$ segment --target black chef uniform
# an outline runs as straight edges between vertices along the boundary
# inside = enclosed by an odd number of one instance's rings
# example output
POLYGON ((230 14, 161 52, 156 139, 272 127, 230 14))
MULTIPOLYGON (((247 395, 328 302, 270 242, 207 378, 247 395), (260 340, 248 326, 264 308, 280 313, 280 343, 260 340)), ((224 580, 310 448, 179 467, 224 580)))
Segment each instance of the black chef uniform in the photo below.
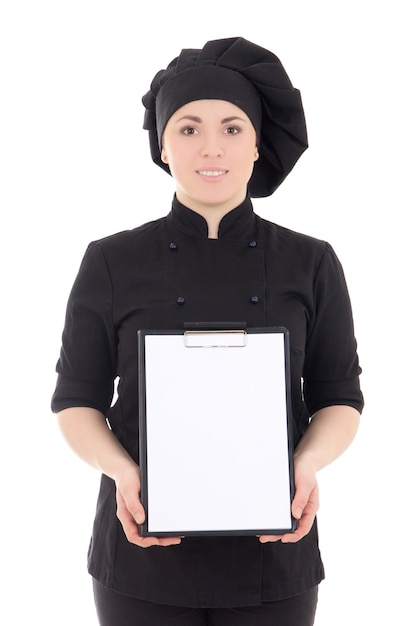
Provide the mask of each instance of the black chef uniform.
MULTIPOLYGON (((307 428, 310 414, 328 405, 349 405, 361 411, 363 404, 359 383, 359 369, 350 303, 342 268, 328 243, 289 230, 255 216, 250 198, 222 218, 218 239, 208 239, 206 220, 174 199, 171 212, 166 217, 92 243, 88 247, 69 299, 60 358, 57 366, 58 380, 52 403, 53 411, 79 406, 94 407, 105 414, 115 436, 138 463, 138 414, 137 329, 183 328, 185 322, 243 320, 251 327, 285 326, 290 334, 292 406, 295 445, 307 428), (112 404, 114 380, 119 377, 117 400, 112 404)), ((294 596, 319 583, 324 574, 318 546, 316 523, 306 538, 294 544, 271 543, 262 545, 256 537, 238 537, 184 538, 178 546, 142 548, 129 543, 115 514, 115 486, 112 480, 103 475, 88 558, 88 571, 104 585, 123 593, 148 601, 194 607, 223 607, 244 606, 294 596)), ((174 420, 182 406, 174 406, 172 412, 174 420)), ((252 418, 257 429, 257 413, 252 418)))

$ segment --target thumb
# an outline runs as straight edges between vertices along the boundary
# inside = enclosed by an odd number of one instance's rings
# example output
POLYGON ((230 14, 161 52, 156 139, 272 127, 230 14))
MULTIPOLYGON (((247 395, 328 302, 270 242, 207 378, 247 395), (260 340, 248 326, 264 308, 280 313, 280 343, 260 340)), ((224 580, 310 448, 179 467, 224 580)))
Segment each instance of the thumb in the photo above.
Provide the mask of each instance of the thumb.
POLYGON ((309 500, 310 490, 305 487, 301 487, 297 488, 292 504, 291 511, 292 509, 292 514, 298 521, 302 516, 303 512, 309 500))
POLYGON ((139 494, 130 494, 128 498, 125 499, 126 507, 133 518, 138 525, 142 524, 145 519, 145 512, 139 498, 139 494))
POLYGON ((139 525, 143 523, 145 519, 145 512, 140 500, 139 489, 139 484, 130 484, 117 489, 117 496, 119 493, 119 498, 118 498, 121 509, 125 509, 135 521, 139 525))

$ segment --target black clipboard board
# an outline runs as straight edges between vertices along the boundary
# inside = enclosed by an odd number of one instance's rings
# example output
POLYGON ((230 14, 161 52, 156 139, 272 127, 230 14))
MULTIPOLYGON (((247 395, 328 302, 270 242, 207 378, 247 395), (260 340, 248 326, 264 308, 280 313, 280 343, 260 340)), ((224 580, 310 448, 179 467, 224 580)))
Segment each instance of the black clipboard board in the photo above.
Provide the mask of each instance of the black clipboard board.
POLYGON ((290 512, 294 491, 293 446, 290 400, 289 337, 287 329, 281 327, 259 328, 195 328, 191 330, 138 330, 139 366, 139 395, 141 498, 147 517, 141 528, 141 536, 203 536, 281 534, 295 531, 296 522, 290 512))

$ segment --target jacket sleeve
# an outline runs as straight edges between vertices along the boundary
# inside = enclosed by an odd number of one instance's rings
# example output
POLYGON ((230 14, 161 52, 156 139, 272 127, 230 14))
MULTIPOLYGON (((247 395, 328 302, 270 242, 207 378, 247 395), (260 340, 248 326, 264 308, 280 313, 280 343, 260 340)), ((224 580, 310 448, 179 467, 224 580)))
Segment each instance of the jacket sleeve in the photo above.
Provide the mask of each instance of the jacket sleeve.
POLYGON ((325 244, 325 249, 317 269, 313 286, 313 310, 308 326, 303 382, 304 399, 311 415, 323 407, 334 405, 349 405, 362 412, 364 403, 359 381, 360 370, 350 300, 342 267, 330 244, 325 244))
POLYGON ((112 286, 108 269, 100 246, 93 242, 87 249, 68 300, 60 354, 56 369, 58 375, 57 382, 51 405, 52 411, 57 412, 65 408, 87 406, 106 413, 112 401, 116 366, 116 335, 112 320, 112 286))

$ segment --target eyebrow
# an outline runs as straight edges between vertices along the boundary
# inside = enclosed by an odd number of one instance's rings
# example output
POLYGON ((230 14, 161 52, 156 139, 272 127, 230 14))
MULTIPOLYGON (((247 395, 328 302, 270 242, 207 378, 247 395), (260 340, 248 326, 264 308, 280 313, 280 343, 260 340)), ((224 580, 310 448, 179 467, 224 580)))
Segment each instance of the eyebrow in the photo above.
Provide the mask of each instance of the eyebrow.
MULTIPOLYGON (((176 120, 176 123, 178 123, 186 120, 191 121, 197 123, 202 123, 203 121, 201 117, 190 115, 186 115, 176 120)), ((221 124, 230 123, 236 120, 242 121, 242 122, 246 123, 245 119, 235 115, 228 117, 224 118, 221 120, 221 124)))

